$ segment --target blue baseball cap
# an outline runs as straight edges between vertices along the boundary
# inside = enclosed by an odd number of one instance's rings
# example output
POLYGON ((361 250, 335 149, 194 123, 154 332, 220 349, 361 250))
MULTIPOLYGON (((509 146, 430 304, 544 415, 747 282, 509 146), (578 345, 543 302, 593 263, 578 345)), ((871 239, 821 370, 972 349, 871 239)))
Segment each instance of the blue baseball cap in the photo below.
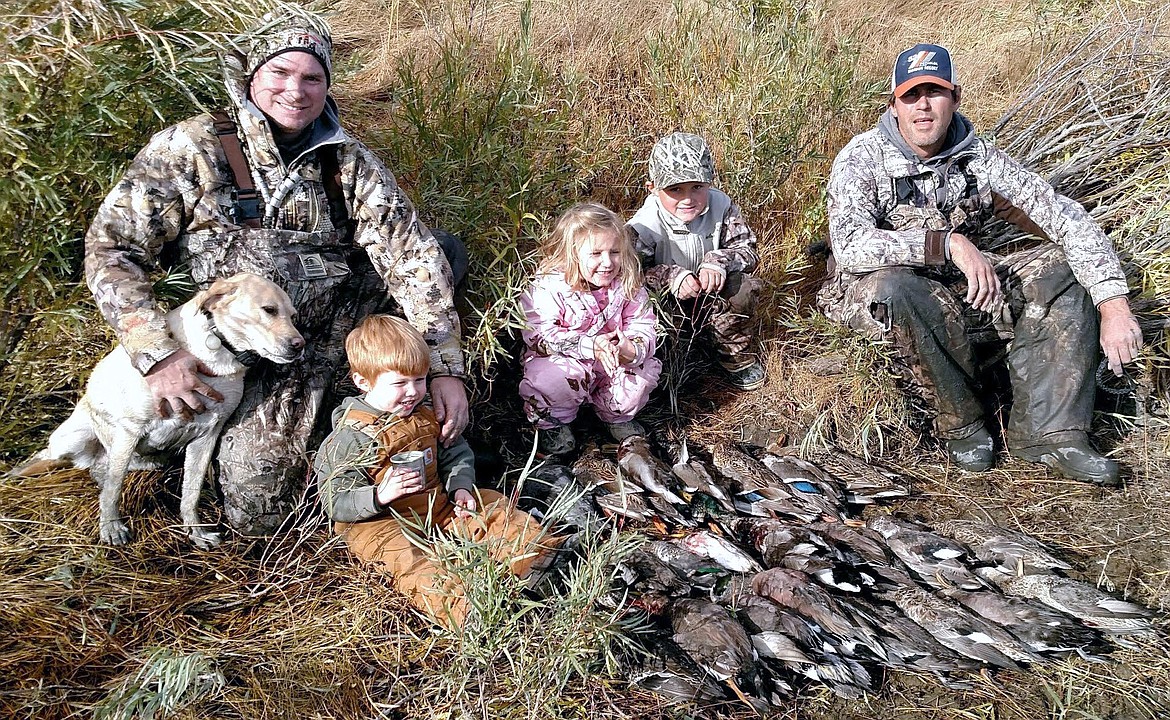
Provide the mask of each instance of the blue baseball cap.
POLYGON ((899 97, 915 86, 926 83, 932 83, 951 90, 956 86, 950 53, 947 49, 939 45, 920 43, 902 52, 894 64, 891 83, 892 92, 895 97, 899 97))

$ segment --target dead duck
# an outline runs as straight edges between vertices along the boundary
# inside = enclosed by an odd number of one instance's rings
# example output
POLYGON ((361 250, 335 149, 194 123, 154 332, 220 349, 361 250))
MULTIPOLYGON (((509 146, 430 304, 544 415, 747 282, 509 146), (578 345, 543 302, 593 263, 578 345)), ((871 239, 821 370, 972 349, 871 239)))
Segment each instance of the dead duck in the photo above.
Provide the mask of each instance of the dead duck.
POLYGON ((798 613, 820 625, 824 630, 842 640, 864 645, 877 657, 885 658, 885 651, 873 629, 856 623, 839 605, 837 600, 824 590, 808 574, 787 568, 771 568, 752 577, 751 586, 754 592, 798 613))
POLYGON ((826 685, 838 696, 853 700, 874 687, 873 678, 860 663, 825 649, 823 645, 813 644, 802 645, 785 632, 792 614, 772 601, 758 595, 748 595, 733 610, 747 631, 759 658, 782 666, 791 671, 826 685))
POLYGON ((954 519, 935 523, 934 527, 936 531, 953 538, 971 548, 978 560, 995 565, 997 570, 1014 575, 1051 572, 1055 570, 1069 570, 1072 566, 1053 555, 1051 549, 1035 538, 1023 533, 1012 531, 987 522, 954 519))
POLYGON ((836 481, 813 464, 794 455, 778 455, 765 452, 759 458, 762 464, 786 485, 792 496, 793 504, 802 505, 810 511, 819 514, 826 520, 841 521, 847 517, 844 508, 844 499, 836 481))
POLYGON ((727 568, 712 560, 689 551, 676 542, 657 540, 646 544, 645 549, 669 567, 677 574, 693 583, 695 587, 711 589, 722 578, 727 576, 730 572, 727 568))
POLYGON ((1052 574, 1009 575, 992 568, 979 568, 980 575, 994 582, 1004 593, 1033 599, 1073 617, 1088 626, 1113 635, 1143 634, 1152 633, 1151 611, 1140 605, 1113 597, 1091 584, 1052 574))
POLYGON ((728 512, 734 512, 735 508, 727 490, 717 483, 703 464, 690 456, 687 442, 685 438, 679 445, 672 468, 673 473, 682 486, 682 490, 687 494, 702 493, 713 498, 728 512))
POLYGON ((582 452, 571 468, 573 475, 582 486, 596 490, 600 493, 639 493, 645 490, 633 478, 623 472, 616 462, 606 457, 600 448, 591 443, 582 452))
POLYGON ((1036 662, 1043 659, 1005 630, 975 615, 953 601, 938 597, 912 584, 907 584, 879 595, 896 605, 906 617, 918 624, 940 643, 960 654, 999 668, 1020 669, 1020 663, 1036 662))
POLYGON ((966 590, 984 589, 989 585, 965 565, 964 561, 968 556, 968 549, 955 541, 925 530, 887 514, 873 516, 866 525, 881 535, 890 551, 926 583, 936 588, 956 587, 966 590))
POLYGON ((694 554, 711 559, 731 571, 740 573, 757 572, 762 569, 760 565, 740 548, 728 540, 706 531, 695 531, 676 541, 681 547, 694 554))
POLYGON ((649 493, 655 494, 674 505, 684 506, 688 504, 669 487, 673 482, 673 475, 668 467, 652 453, 647 439, 641 435, 632 435, 623 440, 619 445, 617 453, 618 463, 622 470, 649 493))
POLYGON ((975 672, 983 666, 981 662, 956 652, 940 643, 922 627, 908 618, 895 606, 858 596, 850 598, 845 607, 858 620, 879 628, 883 631, 882 642, 887 654, 884 664, 894 669, 916 672, 928 672, 936 676, 945 686, 957 689, 969 689, 970 685, 952 677, 954 672, 975 672))
POLYGON ((1060 655, 1076 654, 1089 661, 1104 662, 1099 654, 1108 652, 1110 648, 1099 633, 1062 612, 1029 598, 1005 595, 993 590, 974 592, 952 589, 939 591, 942 595, 956 601, 978 615, 1003 627, 1036 652, 1060 655))
POLYGON ((691 583, 652 553, 639 547, 630 553, 615 565, 614 580, 617 587, 635 595, 650 594, 671 598, 684 597, 690 594, 692 587, 691 583))
POLYGON ((777 497, 790 497, 791 494, 780 480, 759 461, 730 444, 723 442, 713 446, 711 450, 712 463, 719 472, 731 481, 733 490, 737 493, 746 493, 770 488, 777 497))
POLYGON ((739 698, 755 707, 767 706, 771 699, 759 672, 756 654, 746 631, 726 608, 707 600, 688 598, 672 602, 667 611, 673 633, 672 640, 689 655, 691 659, 713 677, 728 684, 739 698), (745 695, 745 689, 763 701, 754 702, 745 695))
POLYGON ((652 634, 645 637, 642 642, 646 651, 639 662, 630 669, 630 682, 654 692, 669 701, 679 703, 703 703, 721 700, 725 697, 722 686, 701 668, 670 638, 652 634))
POLYGON ((517 502, 518 507, 532 514, 546 526, 552 526, 558 529, 592 534, 600 530, 602 519, 593 508, 592 491, 581 485, 569 468, 559 465, 543 465, 532 470, 522 484, 517 502))
POLYGON ((847 503, 858 505, 866 505, 881 501, 905 497, 909 496, 909 483, 904 475, 874 460, 863 460, 840 448, 832 447, 819 461, 823 468, 838 478, 844 485, 844 496, 847 503))

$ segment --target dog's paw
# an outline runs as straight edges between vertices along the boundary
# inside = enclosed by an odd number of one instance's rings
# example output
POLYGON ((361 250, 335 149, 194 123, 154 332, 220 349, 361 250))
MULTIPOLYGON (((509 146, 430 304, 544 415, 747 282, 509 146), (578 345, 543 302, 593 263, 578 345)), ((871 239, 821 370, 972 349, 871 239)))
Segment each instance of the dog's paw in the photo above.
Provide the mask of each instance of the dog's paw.
POLYGON ((190 529, 190 539, 199 548, 205 550, 211 549, 219 545, 222 541, 222 534, 212 531, 202 527, 194 527, 190 529))
POLYGON ((131 532, 124 522, 120 520, 100 521, 100 536, 103 543, 111 545, 125 545, 131 540, 131 532))

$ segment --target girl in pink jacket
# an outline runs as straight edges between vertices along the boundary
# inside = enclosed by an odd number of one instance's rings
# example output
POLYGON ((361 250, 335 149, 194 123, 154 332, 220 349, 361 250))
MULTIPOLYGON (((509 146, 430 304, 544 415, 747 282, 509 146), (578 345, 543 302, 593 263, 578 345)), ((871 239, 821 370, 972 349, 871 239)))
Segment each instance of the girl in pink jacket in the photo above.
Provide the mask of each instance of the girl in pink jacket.
POLYGON ((527 320, 523 335, 527 348, 522 361, 524 375, 519 387, 527 415, 541 433, 539 448, 547 456, 570 452, 576 444, 569 426, 582 404, 589 403, 617 440, 645 431, 633 418, 645 405, 661 371, 661 362, 654 357, 656 343, 654 311, 643 283, 639 262, 620 217, 597 203, 581 203, 565 211, 541 248, 542 258, 535 278, 520 303, 527 320))

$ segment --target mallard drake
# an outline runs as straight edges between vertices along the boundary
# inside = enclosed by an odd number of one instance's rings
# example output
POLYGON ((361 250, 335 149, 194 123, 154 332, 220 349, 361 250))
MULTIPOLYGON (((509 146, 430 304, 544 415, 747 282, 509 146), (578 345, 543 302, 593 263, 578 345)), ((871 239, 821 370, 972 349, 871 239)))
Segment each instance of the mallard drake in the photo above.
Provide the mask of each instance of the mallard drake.
POLYGON ((680 575, 693 583, 696 587, 711 588, 722 578, 728 576, 728 569, 710 559, 691 552, 675 542, 658 540, 646 544, 645 549, 680 575))
POLYGON ((1152 614, 1147 608, 1131 602, 1118 599, 1087 583, 1052 574, 1009 575, 992 568, 979 568, 980 575, 994 582, 1004 593, 1033 599, 1073 617, 1092 628, 1116 635, 1152 633, 1153 629, 1150 619, 1152 614))
POLYGON ((840 489, 835 481, 813 464, 793 455, 777 455, 765 452, 759 458, 763 465, 785 484, 790 491, 794 503, 803 505, 810 510, 821 515, 827 520, 840 521, 846 517, 843 506, 844 500, 840 489))
POLYGON ((987 583, 968 569, 964 562, 968 555, 968 549, 955 541, 924 530, 886 514, 873 516, 866 525, 881 535, 885 540, 888 548, 927 584, 936 588, 957 587, 967 590, 976 590, 988 587, 987 583))
POLYGON ((677 541, 681 547, 699 556, 709 558, 724 567, 734 572, 757 572, 761 570, 761 566, 744 551, 728 540, 705 531, 698 531, 691 533, 677 541))
POLYGON ((1053 570, 1070 570, 1071 565, 1053 556, 1050 548, 1037 539, 1023 533, 1012 531, 987 522, 954 519, 935 523, 934 529, 938 532, 951 537, 971 548, 979 560, 986 563, 994 563, 1001 572, 1016 575, 1036 573, 1047 573, 1053 570))
POLYGON ((1063 655, 1076 654, 1088 660, 1103 661, 1098 654, 1109 651, 1109 646, 1098 632, 1062 612, 1034 600, 1017 596, 1007 596, 993 590, 974 592, 952 589, 940 591, 942 595, 958 602, 976 614, 1003 627, 1035 651, 1063 655))
POLYGON ((905 585, 879 595, 892 602, 908 617, 928 632, 941 644, 963 655, 1000 668, 1019 669, 1021 662, 1031 663, 1042 659, 1005 630, 973 614, 952 601, 937 597, 914 585, 905 585))

